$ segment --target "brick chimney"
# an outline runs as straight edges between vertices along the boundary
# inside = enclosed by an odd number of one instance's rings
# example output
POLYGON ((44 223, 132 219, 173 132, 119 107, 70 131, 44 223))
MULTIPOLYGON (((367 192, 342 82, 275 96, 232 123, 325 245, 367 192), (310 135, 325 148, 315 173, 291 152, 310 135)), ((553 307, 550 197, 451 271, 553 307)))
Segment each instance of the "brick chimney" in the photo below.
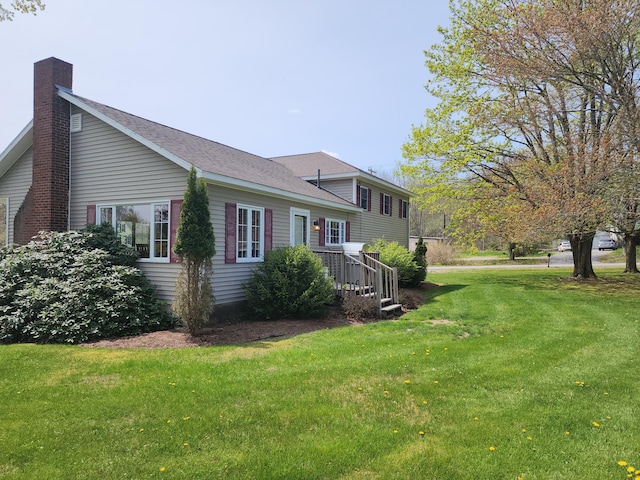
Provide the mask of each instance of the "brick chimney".
POLYGON ((56 86, 72 89, 72 65, 52 57, 35 63, 34 68, 33 162, 32 183, 24 202, 17 213, 14 223, 14 243, 25 244, 40 231, 66 231, 68 227, 68 216, 70 134, 70 104, 58 96, 56 86))

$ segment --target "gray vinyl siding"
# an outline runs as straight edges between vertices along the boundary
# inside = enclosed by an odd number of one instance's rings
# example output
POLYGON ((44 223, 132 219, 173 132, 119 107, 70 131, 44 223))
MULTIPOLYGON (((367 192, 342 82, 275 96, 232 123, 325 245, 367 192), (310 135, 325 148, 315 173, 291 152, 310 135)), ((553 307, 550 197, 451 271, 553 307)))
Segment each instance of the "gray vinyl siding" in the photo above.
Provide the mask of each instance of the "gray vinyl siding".
MULTIPOLYGON (((71 229, 83 228, 87 221, 87 206, 91 205, 130 202, 139 202, 168 201, 172 199, 182 199, 186 183, 187 172, 182 168, 89 114, 82 112, 82 131, 71 134, 71 196, 70 223, 71 229)), ((172 302, 176 276, 179 271, 179 264, 141 262, 137 264, 158 288, 159 297, 168 302, 172 302)), ((80 113, 78 109, 74 107, 72 113, 80 113)))
POLYGON ((354 195, 354 184, 352 179, 340 179, 338 180, 321 180, 320 184, 323 189, 327 190, 344 199, 348 201, 355 202, 354 195))
POLYGON ((408 196, 401 196, 396 192, 389 191, 382 189, 378 186, 361 182, 359 184, 371 190, 371 211, 365 211, 361 214, 358 222, 351 227, 351 241, 369 242, 375 239, 382 238, 388 241, 395 241, 408 248, 409 234, 409 222, 408 218, 400 218, 399 213, 399 198, 409 202, 408 196), (380 213, 380 194, 383 193, 392 196, 392 211, 391 215, 385 215, 380 213))
POLYGON ((23 202, 32 183, 32 149, 29 149, 0 179, 0 198, 9 198, 8 223, 8 240, 9 244, 13 242, 14 236, 14 219, 17 212, 23 202))
MULTIPOLYGON (((320 209, 310 205, 264 195, 258 192, 242 191, 210 184, 208 191, 211 202, 211 212, 216 242, 216 255, 213 262, 214 271, 212 284, 217 304, 221 304, 240 301, 244 299, 244 290, 242 286, 250 277, 253 270, 259 262, 225 263, 225 203, 232 203, 264 208, 272 210, 272 240, 273 248, 290 245, 290 215, 292 207, 310 211, 310 221, 316 220, 321 217, 328 217, 349 220, 348 215, 344 212, 324 208, 320 209)), ((310 231, 311 248, 318 248, 319 242, 318 232, 310 231)))

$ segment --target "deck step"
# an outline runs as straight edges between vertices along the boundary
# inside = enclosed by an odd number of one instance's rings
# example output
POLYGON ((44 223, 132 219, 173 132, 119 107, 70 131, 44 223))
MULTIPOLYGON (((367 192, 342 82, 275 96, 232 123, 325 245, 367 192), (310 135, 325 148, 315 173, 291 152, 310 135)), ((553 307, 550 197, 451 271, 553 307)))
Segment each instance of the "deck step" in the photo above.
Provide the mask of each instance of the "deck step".
POLYGON ((394 311, 401 308, 403 306, 400 304, 391 304, 381 308, 381 311, 385 313, 393 312, 394 311))

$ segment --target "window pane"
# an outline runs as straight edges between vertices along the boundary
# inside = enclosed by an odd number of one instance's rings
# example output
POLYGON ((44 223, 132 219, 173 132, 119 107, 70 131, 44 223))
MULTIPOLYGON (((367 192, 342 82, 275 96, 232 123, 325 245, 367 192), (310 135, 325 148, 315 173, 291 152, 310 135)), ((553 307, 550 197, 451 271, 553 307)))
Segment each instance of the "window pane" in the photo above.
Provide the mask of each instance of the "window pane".
POLYGON ((99 210, 99 216, 98 223, 101 224, 112 224, 113 222, 113 208, 111 207, 101 207, 99 210))
POLYGON ((244 208, 238 208, 238 219, 237 246, 237 258, 246 258, 248 253, 247 247, 248 235, 248 210, 244 208))
POLYGON ((257 210, 252 210, 252 218, 251 241, 252 248, 251 253, 251 258, 260 258, 261 254, 261 247, 260 242, 261 238, 260 234, 261 222, 261 212, 257 210))
POLYGON ((307 217, 299 215, 294 215, 294 245, 304 244, 308 244, 307 237, 307 217))
POLYGON ((158 204, 154 206, 154 236, 155 240, 154 247, 154 257, 159 258, 168 258, 169 230, 169 209, 168 204, 158 204))
POLYGON ((364 187, 360 187, 360 207, 363 209, 368 210, 368 188, 364 187))
POLYGON ((116 207, 116 232, 121 242, 136 249, 139 253, 141 258, 150 258, 150 205, 124 205, 116 207))

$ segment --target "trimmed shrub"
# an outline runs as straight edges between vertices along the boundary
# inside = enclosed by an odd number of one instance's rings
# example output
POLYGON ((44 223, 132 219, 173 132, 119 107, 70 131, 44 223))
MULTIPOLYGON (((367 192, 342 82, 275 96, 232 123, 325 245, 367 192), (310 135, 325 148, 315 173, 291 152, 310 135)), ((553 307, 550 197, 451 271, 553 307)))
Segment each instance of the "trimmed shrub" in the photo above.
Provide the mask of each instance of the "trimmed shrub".
POLYGON ((264 262, 258 265, 244 286, 248 309, 255 315, 261 318, 270 320, 296 316, 310 317, 322 314, 328 305, 332 304, 334 300, 333 279, 325 277, 325 270, 319 257, 303 244, 293 247, 280 247, 266 253, 264 262))
POLYGON ((131 335, 173 327, 176 321, 156 298, 155 290, 140 270, 127 264, 123 265, 113 264, 117 257, 128 263, 135 253, 125 252, 113 242, 115 235, 110 227, 107 229, 91 229, 82 232, 42 233, 40 237, 23 246, 11 246, 0 249, 0 342, 75 343, 131 335), (99 243, 112 251, 95 248, 99 243), (108 230, 113 238, 109 238, 108 230))
POLYGON ((422 236, 420 236, 416 245, 416 247, 413 253, 413 257, 415 262, 418 267, 413 283, 416 286, 426 279, 427 271, 427 260, 426 262, 427 247, 424 241, 422 236))
POLYGON ((380 252, 380 261, 388 266, 397 268, 398 274, 398 282, 400 287, 417 286, 421 280, 417 280, 419 277, 419 267, 415 262, 413 254, 406 248, 401 245, 397 242, 388 242, 382 239, 376 239, 369 246, 369 251, 375 251, 380 252))

